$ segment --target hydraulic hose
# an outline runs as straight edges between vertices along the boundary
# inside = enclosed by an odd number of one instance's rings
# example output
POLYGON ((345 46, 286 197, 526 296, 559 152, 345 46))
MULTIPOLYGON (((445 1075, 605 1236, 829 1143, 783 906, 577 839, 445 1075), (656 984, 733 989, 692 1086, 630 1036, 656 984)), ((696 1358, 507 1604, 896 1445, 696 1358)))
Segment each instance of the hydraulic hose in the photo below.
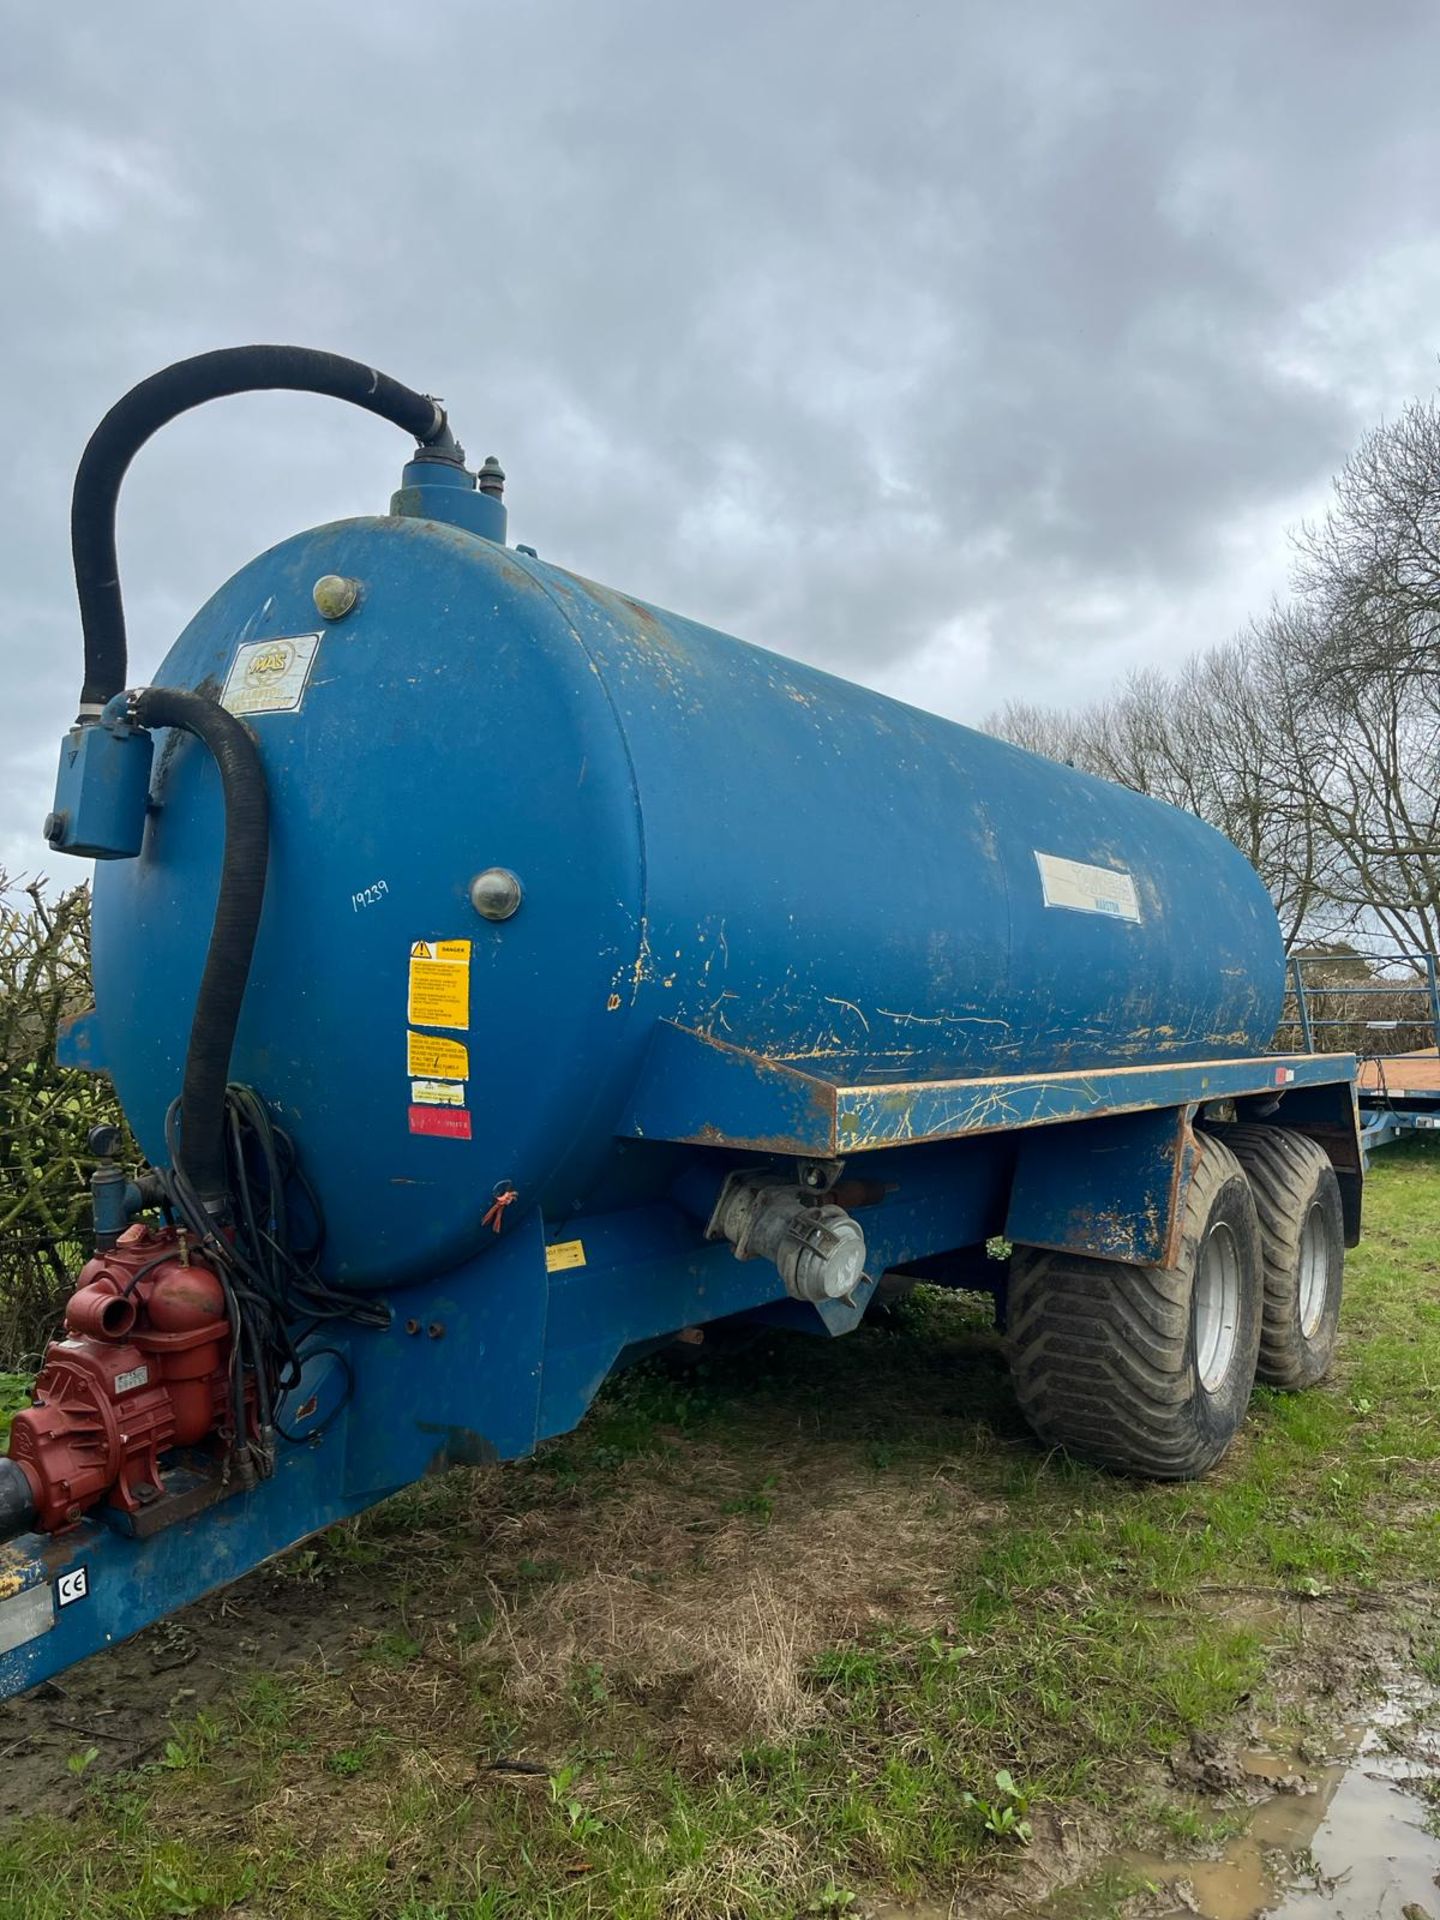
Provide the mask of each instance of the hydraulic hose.
POLYGON ((252 345, 214 351, 180 361, 139 383, 111 408, 90 437, 76 472, 71 511, 72 554, 84 641, 85 671, 79 718, 89 722, 126 683, 127 643, 116 547, 116 509, 121 483, 134 455, 159 428, 205 401, 249 391, 282 389, 328 395, 377 414, 413 435, 421 446, 461 464, 463 456, 450 431, 444 409, 436 401, 357 361, 317 350, 279 345, 252 345))
POLYGON ((222 783, 225 821, 223 855, 214 919, 187 1049, 180 1100, 180 1160, 187 1179, 207 1207, 221 1207, 227 1195, 225 1099, 231 1056, 264 898, 269 846, 267 789, 256 745, 244 724, 204 695, 167 688, 142 689, 130 703, 135 720, 145 728, 182 728, 203 742, 216 762, 222 783))

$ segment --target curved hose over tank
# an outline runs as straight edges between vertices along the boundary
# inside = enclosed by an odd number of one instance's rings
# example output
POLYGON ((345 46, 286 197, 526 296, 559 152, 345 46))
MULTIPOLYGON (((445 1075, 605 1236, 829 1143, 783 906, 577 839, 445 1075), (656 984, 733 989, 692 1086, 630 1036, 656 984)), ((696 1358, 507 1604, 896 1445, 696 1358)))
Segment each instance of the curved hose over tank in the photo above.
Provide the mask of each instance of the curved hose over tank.
MULTIPOLYGON (((72 553, 85 649, 85 673, 78 723, 92 725, 125 685, 127 645, 115 536, 120 485, 134 455, 161 426, 208 400, 249 391, 282 389, 328 395, 370 411, 407 431, 436 459, 463 466, 464 457, 439 403, 373 368, 338 355, 292 346, 252 345, 209 352, 174 364, 137 384, 108 411, 86 446, 76 473, 71 512, 72 553)), ((261 759, 246 727, 215 701, 194 693, 161 688, 143 690, 126 698, 127 713, 142 727, 179 727, 203 741, 218 765, 224 793, 225 839, 215 916, 187 1048, 181 1099, 180 1153, 186 1177, 207 1206, 220 1208, 226 1199, 225 1100, 229 1066, 263 901, 268 857, 268 801, 261 759)))
POLYGON ((435 400, 362 363, 318 350, 280 345, 252 345, 214 351, 180 361, 140 382, 110 409, 92 434, 77 469, 71 508, 72 555, 85 649, 85 675, 79 719, 91 721, 126 682, 127 645, 115 536, 116 510, 121 483, 133 457, 161 426, 209 400, 251 391, 279 389, 329 395, 381 416, 413 435, 422 447, 459 465, 464 457, 449 428, 446 413, 435 400))

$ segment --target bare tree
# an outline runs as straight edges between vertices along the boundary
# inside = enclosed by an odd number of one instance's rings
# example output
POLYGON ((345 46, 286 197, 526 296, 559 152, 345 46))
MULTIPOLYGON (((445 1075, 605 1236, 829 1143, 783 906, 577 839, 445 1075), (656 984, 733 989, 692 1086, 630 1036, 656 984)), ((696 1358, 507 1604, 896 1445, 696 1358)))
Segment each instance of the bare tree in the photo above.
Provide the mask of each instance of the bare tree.
POLYGON ((1383 424, 1367 435, 1335 480, 1333 505, 1322 521, 1297 533, 1296 591, 1310 606, 1324 609, 1322 658, 1326 673, 1344 679, 1356 670, 1380 667, 1411 679, 1440 671, 1440 405, 1435 397, 1409 405, 1395 422, 1383 424))
POLYGON ((985 723, 988 731, 1016 745, 1055 761, 1094 772, 1100 769, 1090 764, 1089 745, 1086 736, 1091 709, 1074 713, 1023 702, 1011 702, 985 723))
POLYGON ((1113 699, 1070 715, 1013 703, 988 724, 999 734, 1195 812, 1225 832, 1246 854, 1271 890, 1287 941, 1385 937, 1403 951, 1435 951, 1440 942, 1440 406, 1417 402, 1368 436, 1337 478, 1331 511, 1298 535, 1293 598, 1251 624, 1238 638, 1170 672, 1133 673, 1113 699))
POLYGON ((1227 834, 1247 855, 1272 891, 1288 940, 1295 939, 1319 906, 1317 882, 1321 861, 1314 818, 1297 765, 1296 702, 1266 636, 1256 635, 1191 661, 1173 676, 1149 670, 1131 675, 1113 699, 1069 714, 1013 703, 987 724, 1004 738, 1194 812, 1227 834))
POLYGON ((1343 674, 1330 669, 1338 647, 1334 627, 1325 619, 1313 624, 1306 642, 1307 689, 1301 718, 1307 750, 1308 803, 1331 853, 1326 884, 1332 906, 1355 927, 1377 926, 1402 950, 1434 951, 1440 940, 1440 711, 1435 676, 1414 673, 1409 657, 1390 635, 1375 637, 1353 626, 1347 637, 1347 664, 1343 674))

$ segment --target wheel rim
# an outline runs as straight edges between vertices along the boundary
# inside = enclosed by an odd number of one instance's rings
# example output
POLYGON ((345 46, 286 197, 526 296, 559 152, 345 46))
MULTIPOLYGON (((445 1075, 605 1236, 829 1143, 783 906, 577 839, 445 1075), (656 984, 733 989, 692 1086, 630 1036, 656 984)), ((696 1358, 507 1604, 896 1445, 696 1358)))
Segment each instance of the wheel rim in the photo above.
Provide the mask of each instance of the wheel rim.
POLYGON ((1328 1291, 1329 1266, 1328 1243, 1322 1209, 1317 1202, 1307 1215, 1300 1238, 1298 1275, 1299 1283, 1299 1311, 1301 1334, 1307 1338, 1313 1336, 1323 1317, 1328 1291))
POLYGON ((1224 1380, 1236 1350, 1239 1323, 1241 1262, 1235 1238, 1229 1226, 1222 1221, 1212 1227, 1203 1245, 1194 1287, 1194 1320, 1197 1367, 1201 1385, 1207 1393, 1214 1393, 1224 1380))

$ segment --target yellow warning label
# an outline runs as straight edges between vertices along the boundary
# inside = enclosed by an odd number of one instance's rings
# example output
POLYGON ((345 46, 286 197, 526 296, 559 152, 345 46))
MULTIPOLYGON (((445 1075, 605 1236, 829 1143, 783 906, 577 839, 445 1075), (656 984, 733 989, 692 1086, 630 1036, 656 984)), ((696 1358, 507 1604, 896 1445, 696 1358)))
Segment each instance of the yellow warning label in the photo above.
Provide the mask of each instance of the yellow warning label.
POLYGON ((546 1249, 546 1270, 552 1272, 582 1267, 587 1263, 582 1240, 573 1240, 549 1244, 546 1249))
POLYGON ((411 1103, 422 1105, 463 1107, 465 1103, 465 1087, 462 1082, 445 1080, 417 1079, 411 1082, 411 1103))
POLYGON ((411 960, 468 960, 470 956, 470 943, 466 941, 418 941, 411 948, 411 960))
POLYGON ((472 942, 468 940, 433 941, 415 941, 410 950, 411 959, 428 959, 468 963, 471 955, 472 942))
POLYGON ((408 987, 408 1019, 412 1025, 466 1030, 469 1025, 469 941, 415 942, 410 951, 408 987))
POLYGON ((429 1078, 449 1080, 466 1080, 469 1076, 468 1048, 463 1042, 443 1038, 437 1035, 410 1031, 407 1036, 407 1072, 413 1078, 429 1078))

